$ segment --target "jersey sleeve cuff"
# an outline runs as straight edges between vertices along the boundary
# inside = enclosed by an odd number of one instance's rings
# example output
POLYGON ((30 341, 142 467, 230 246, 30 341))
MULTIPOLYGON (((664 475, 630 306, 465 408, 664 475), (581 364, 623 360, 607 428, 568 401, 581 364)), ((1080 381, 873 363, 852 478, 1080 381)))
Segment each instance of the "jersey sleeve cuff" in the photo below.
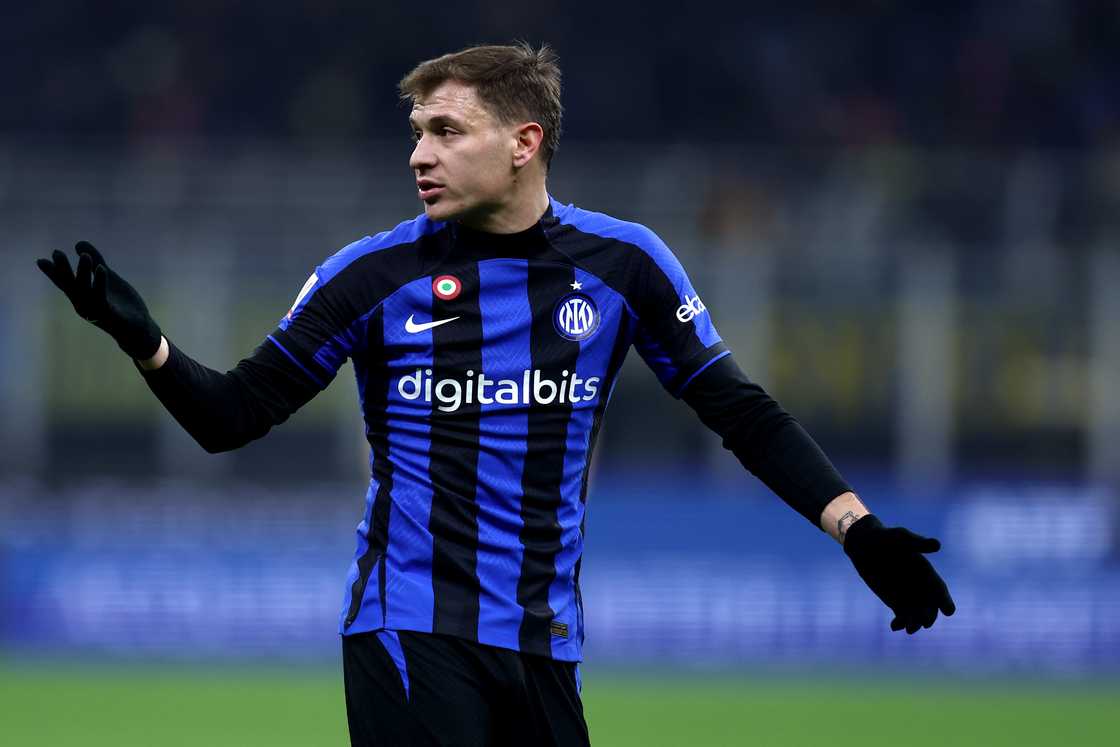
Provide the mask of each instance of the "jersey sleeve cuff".
POLYGON ((679 399, 693 379, 709 366, 718 360, 730 354, 730 352, 721 340, 703 350, 681 365, 676 374, 666 383, 665 387, 674 397, 679 399))
POLYGON ((305 365, 297 356, 293 350, 286 346, 273 334, 269 334, 266 339, 271 343, 296 367, 311 381, 321 390, 326 388, 329 378, 325 378, 320 374, 316 374, 313 370, 314 364, 305 365))

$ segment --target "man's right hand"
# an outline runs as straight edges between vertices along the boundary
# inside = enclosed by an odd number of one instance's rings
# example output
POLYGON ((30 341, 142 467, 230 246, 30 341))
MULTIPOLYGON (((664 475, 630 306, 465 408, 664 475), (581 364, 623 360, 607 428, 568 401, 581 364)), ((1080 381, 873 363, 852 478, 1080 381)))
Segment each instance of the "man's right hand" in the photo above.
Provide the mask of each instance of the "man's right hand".
POLYGON ((145 304, 138 292, 107 265, 99 252, 89 242, 81 241, 74 248, 78 256, 77 271, 73 271, 64 252, 54 251, 51 259, 39 259, 36 264, 68 298, 79 315, 112 336, 124 352, 140 361, 151 359, 161 349, 162 335, 159 327, 151 317, 145 304))

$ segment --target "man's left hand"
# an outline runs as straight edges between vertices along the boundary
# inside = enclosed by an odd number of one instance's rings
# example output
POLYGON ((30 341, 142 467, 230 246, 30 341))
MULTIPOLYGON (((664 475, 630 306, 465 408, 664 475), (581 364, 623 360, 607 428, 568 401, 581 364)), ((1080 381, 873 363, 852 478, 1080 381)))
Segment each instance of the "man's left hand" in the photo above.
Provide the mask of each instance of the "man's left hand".
POLYGON ((936 539, 921 536, 901 527, 886 528, 874 514, 866 514, 850 526, 844 540, 844 550, 851 560, 860 576, 870 588, 896 615, 889 626, 895 631, 905 629, 909 635, 933 625, 939 611, 946 616, 952 615, 956 608, 945 583, 924 554, 938 552, 941 543, 936 539))

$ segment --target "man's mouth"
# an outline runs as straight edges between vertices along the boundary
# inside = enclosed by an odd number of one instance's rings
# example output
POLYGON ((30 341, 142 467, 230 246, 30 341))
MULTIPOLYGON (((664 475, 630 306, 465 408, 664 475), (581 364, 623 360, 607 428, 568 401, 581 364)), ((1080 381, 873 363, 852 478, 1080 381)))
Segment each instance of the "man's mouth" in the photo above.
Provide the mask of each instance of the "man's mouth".
POLYGON ((433 180, 425 179, 417 180, 418 195, 421 200, 427 202, 436 198, 440 195, 445 188, 445 186, 433 180))

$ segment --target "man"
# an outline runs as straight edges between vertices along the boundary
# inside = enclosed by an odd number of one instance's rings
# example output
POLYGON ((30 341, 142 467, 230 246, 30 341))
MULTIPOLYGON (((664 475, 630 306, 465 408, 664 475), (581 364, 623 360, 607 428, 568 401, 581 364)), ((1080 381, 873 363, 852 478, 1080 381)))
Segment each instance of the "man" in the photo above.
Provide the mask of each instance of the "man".
POLYGON ((546 192, 546 176, 561 131, 560 70, 549 48, 480 46, 424 62, 400 82, 416 142, 410 161, 425 213, 392 229, 346 246, 315 269, 286 316, 254 353, 225 375, 203 367, 166 340, 138 295, 88 243, 79 243, 76 274, 61 251, 38 265, 67 294, 80 315, 111 334, 141 369, 147 384, 180 424, 210 452, 236 448, 265 434, 329 384, 346 357, 353 361, 371 452, 371 480, 340 617, 348 720, 353 744, 587 744, 588 735, 578 691, 583 622, 579 580, 588 466, 601 419, 625 354, 633 344, 672 395, 682 397, 740 460, 789 504, 842 543, 860 575, 895 613, 891 628, 912 633, 955 609, 945 585, 922 554, 938 550, 938 541, 883 526, 867 509, 797 422, 738 369, 714 328, 710 315, 673 253, 648 228, 558 203, 546 192))

